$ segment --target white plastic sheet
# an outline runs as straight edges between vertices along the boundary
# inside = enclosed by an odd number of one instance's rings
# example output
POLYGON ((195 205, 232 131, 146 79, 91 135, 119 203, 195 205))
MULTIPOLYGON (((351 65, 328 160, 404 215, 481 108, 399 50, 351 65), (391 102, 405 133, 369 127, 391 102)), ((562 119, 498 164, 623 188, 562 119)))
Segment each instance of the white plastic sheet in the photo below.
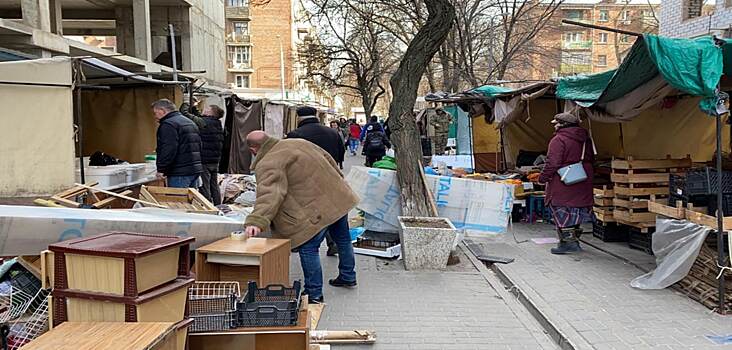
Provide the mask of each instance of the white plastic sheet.
POLYGON ((136 232, 187 237, 192 236, 196 238, 195 247, 229 236, 230 232, 242 229, 244 218, 236 219, 215 215, 187 213, 168 209, 144 208, 128 210, 103 210, 17 206, 0 206, 0 256, 36 255, 50 244, 69 239, 85 237, 112 231, 136 232))
MULTIPOLYGON (((437 176, 427 175, 427 181, 437 204, 439 215, 450 219, 457 229, 465 229, 467 233, 475 233, 479 234, 490 233, 498 234, 506 232, 510 214, 513 204, 514 186, 500 183, 443 176, 437 176)), ((401 214, 400 191, 395 171, 360 167, 353 167, 346 178, 352 189, 357 193, 361 200, 357 207, 366 213, 395 227, 399 226, 397 216, 401 214)))
POLYGON ((657 265, 656 269, 631 281, 631 286, 640 289, 663 289, 670 286, 684 278, 689 272, 698 255, 703 243, 711 229, 706 227, 683 220, 677 220, 657 218, 656 225, 656 231, 653 235, 652 249, 656 257, 657 265))

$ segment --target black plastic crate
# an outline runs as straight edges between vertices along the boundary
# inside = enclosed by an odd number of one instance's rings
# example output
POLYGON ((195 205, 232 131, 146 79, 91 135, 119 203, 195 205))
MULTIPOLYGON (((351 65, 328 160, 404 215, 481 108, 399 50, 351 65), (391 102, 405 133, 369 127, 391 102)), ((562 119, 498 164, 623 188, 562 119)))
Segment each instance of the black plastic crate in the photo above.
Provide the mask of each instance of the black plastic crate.
POLYGON ((10 282, 13 287, 21 290, 31 296, 36 294, 41 288, 41 281, 19 264, 15 264, 10 272, 9 270, 10 282))
MULTIPOLYGON (((706 195, 715 194, 719 192, 717 176, 717 171, 715 168, 707 167, 689 170, 686 174, 685 185, 682 193, 676 193, 683 195, 706 195)), ((732 172, 726 171, 722 171, 722 193, 732 193, 732 172)))
POLYGON ((676 207, 676 202, 680 200, 685 208, 689 203, 696 207, 703 207, 708 206, 710 197, 707 195, 681 195, 671 192, 668 201, 668 206, 676 207))
POLYGON ((194 320, 189 328, 189 332, 194 333, 216 331, 222 331, 235 328, 237 324, 236 316, 236 311, 231 311, 220 314, 208 315, 190 315, 186 317, 194 320))
POLYGON ((633 227, 629 227, 628 232, 628 243, 630 248, 640 250, 645 252, 650 255, 653 255, 652 244, 652 238, 655 228, 649 228, 647 232, 643 232, 639 229, 633 227))
MULTIPOLYGON (((732 194, 726 193, 722 193, 723 205, 723 216, 732 216, 732 194)), ((716 195, 709 195, 708 198, 708 214, 716 217, 717 207, 718 203, 716 195)))
POLYGON ((619 225, 615 223, 604 223, 596 219, 593 223, 593 236, 600 239, 604 242, 628 242, 628 230, 627 226, 619 225))
POLYGON ((258 327, 291 326, 297 323, 301 292, 301 285, 300 281, 294 281, 292 289, 281 285, 270 285, 264 288, 257 288, 256 282, 250 281, 248 285, 248 290, 242 301, 237 304, 237 325, 240 327, 258 327))

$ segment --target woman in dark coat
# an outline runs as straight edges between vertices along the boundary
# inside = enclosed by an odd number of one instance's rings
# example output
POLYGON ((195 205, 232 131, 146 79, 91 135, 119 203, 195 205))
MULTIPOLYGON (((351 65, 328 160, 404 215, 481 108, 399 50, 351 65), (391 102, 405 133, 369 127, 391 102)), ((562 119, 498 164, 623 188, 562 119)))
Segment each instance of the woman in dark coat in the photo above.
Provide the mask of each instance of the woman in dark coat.
POLYGON ((546 163, 544 168, 539 178, 539 183, 546 183, 546 191, 545 204, 550 207, 560 240, 558 247, 550 249, 553 254, 563 254, 580 251, 579 238, 581 231, 580 224, 591 217, 593 201, 593 167, 594 155, 592 141, 587 131, 579 126, 580 118, 570 113, 562 113, 555 116, 553 121, 556 131, 549 144, 546 163), (581 160, 588 179, 571 185, 565 185, 557 171, 563 167, 580 162, 581 160))

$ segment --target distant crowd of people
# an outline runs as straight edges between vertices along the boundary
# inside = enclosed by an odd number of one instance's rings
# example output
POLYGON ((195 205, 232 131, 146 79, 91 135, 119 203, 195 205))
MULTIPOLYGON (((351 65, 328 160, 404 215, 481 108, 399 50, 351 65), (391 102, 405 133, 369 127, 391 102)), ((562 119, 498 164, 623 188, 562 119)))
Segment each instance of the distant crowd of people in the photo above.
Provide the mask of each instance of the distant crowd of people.
POLYGON ((361 152, 366 158, 365 165, 370 168, 374 163, 386 155, 386 151, 392 147, 390 140, 390 133, 387 125, 375 116, 371 116, 368 123, 362 126, 357 123, 355 119, 348 121, 344 118, 340 118, 340 120, 334 120, 330 122, 330 128, 336 131, 342 139, 345 147, 349 152, 353 156, 357 155, 358 149, 362 145, 361 152))

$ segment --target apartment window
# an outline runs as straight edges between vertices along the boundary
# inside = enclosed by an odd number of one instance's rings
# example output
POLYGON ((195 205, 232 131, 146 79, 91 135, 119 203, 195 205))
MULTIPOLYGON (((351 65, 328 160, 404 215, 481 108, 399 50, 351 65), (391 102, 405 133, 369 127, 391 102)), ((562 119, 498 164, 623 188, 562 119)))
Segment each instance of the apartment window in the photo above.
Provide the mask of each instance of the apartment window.
POLYGON ((608 41, 608 33, 600 32, 599 35, 598 42, 601 43, 607 43, 608 41))
POLYGON ((599 21, 605 22, 609 21, 609 14, 608 10, 600 10, 599 13, 599 21))
POLYGON ((247 22, 233 22, 234 30, 234 34, 238 36, 239 35, 248 35, 249 33, 249 23, 247 22))
POLYGON ((629 43, 630 41, 630 35, 621 35, 620 40, 623 43, 629 43))
POLYGON ((249 88, 250 86, 250 82, 249 75, 236 75, 235 78, 235 86, 238 88, 249 88))
POLYGON ((621 17, 621 21, 626 22, 626 23, 631 21, 631 11, 627 10, 623 11, 622 10, 621 17))
POLYGON ((230 46, 229 49, 230 53, 230 57, 232 64, 237 65, 249 65, 251 57, 250 54, 250 46, 230 46))
POLYGON ((580 10, 569 10, 565 11, 565 17, 566 19, 575 20, 580 20, 584 19, 583 16, 583 12, 580 10))
POLYGON ((685 0, 684 3, 685 19, 689 19, 699 17, 702 15, 703 6, 704 0, 685 0))
POLYGON ((227 3, 229 7, 247 7, 249 4, 249 0, 227 0, 227 3))
POLYGON ((570 33, 565 33, 564 37, 564 41, 568 43, 570 43, 579 42, 583 40, 583 33, 579 32, 568 32, 570 33))
POLYGON ((598 55, 597 58, 597 66, 599 66, 603 67, 607 66, 607 55, 598 55))
MULTIPOLYGON (((652 10, 643 10, 642 13, 642 17, 646 19, 650 18, 654 18, 655 16, 654 11, 652 10)), ((728 1, 732 1, 732 0, 726 0, 728 1)))

